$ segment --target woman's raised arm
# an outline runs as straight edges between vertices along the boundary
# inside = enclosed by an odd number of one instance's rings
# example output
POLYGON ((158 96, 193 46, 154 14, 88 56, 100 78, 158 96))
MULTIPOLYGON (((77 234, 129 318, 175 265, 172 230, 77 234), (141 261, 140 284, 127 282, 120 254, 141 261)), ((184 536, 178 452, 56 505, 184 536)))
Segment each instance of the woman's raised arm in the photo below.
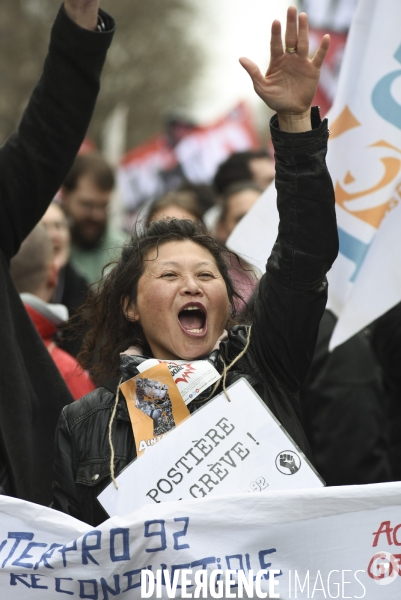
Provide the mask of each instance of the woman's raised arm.
MULTIPOLYGON (((272 54, 269 67, 264 78, 254 63, 245 58, 240 60, 252 78, 256 91, 269 107, 277 111, 271 122, 272 141, 275 149, 277 202, 280 217, 279 232, 266 268, 266 275, 261 279, 259 295, 255 304, 254 319, 250 349, 262 373, 275 387, 280 386, 293 393, 297 392, 307 373, 314 351, 319 324, 327 299, 327 284, 326 275, 338 253, 338 239, 334 203, 334 190, 325 162, 328 135, 327 120, 321 121, 318 109, 310 107, 318 83, 320 69, 329 44, 329 37, 324 36, 314 58, 308 59, 308 24, 306 14, 299 14, 297 31, 297 13, 295 7, 289 7, 287 15, 287 27, 285 37, 286 50, 282 45, 280 23, 275 21, 272 27, 272 54)), ((284 425, 289 428, 281 412, 283 407, 277 406, 275 411, 284 425)))
POLYGON ((275 20, 272 25, 271 34, 271 51, 270 64, 264 77, 257 65, 247 58, 241 58, 240 62, 252 79, 255 91, 268 106, 277 113, 280 130, 294 133, 306 131, 311 129, 310 107, 318 84, 321 67, 330 43, 330 35, 324 35, 314 57, 309 59, 309 44, 308 21, 306 13, 300 13, 298 20, 296 7, 290 6, 287 13, 287 23, 285 37, 285 49, 283 46, 280 21, 275 20))

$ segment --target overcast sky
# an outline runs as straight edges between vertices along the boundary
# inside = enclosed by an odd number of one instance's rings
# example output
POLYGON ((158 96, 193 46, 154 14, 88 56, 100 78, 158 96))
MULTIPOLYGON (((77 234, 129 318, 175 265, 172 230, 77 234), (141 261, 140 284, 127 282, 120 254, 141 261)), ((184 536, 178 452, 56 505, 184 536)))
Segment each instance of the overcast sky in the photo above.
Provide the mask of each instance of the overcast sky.
POLYGON ((269 59, 270 29, 272 21, 277 18, 285 22, 286 8, 295 1, 285 0, 195 0, 201 2, 200 17, 194 25, 193 33, 205 49, 206 59, 206 66, 197 83, 195 104, 190 115, 199 122, 203 123, 216 119, 232 108, 241 99, 249 100, 255 112, 260 112, 261 106, 254 93, 250 78, 238 62, 238 57, 247 56, 259 65, 262 71, 266 70, 269 59))

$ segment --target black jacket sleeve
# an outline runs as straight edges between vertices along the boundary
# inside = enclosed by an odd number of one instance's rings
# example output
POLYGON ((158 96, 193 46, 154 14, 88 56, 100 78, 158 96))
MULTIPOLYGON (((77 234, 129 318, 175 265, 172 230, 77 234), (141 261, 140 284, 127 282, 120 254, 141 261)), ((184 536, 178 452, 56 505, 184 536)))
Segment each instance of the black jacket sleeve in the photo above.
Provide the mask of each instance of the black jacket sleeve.
POLYGON ((334 190, 325 162, 328 134, 327 121, 320 122, 318 109, 313 109, 312 118, 313 130, 304 133, 294 134, 282 132, 278 129, 277 117, 273 117, 271 125, 272 138, 275 148, 277 201, 280 219, 278 236, 267 264, 266 273, 262 278, 255 306, 250 349, 261 371, 272 385, 283 387, 291 392, 297 392, 306 375, 313 356, 319 325, 327 299, 327 285, 326 274, 338 254, 338 239, 334 203, 334 190))
POLYGON ((114 22, 103 13, 111 30, 104 33, 93 32, 79 27, 71 20, 61 7, 52 30, 49 50, 42 75, 32 95, 17 132, 10 137, 0 152, 0 247, 9 259, 15 254, 23 240, 41 218, 65 177, 80 147, 90 121, 100 85, 100 75, 113 34, 114 22))
POLYGON ((366 332, 360 332, 329 353, 328 347, 337 320, 330 311, 326 310, 320 323, 318 339, 311 367, 301 390, 300 396, 305 430, 313 453, 316 468, 328 485, 351 485, 377 483, 391 480, 392 475, 389 457, 386 424, 386 406, 380 370, 376 362, 366 332))

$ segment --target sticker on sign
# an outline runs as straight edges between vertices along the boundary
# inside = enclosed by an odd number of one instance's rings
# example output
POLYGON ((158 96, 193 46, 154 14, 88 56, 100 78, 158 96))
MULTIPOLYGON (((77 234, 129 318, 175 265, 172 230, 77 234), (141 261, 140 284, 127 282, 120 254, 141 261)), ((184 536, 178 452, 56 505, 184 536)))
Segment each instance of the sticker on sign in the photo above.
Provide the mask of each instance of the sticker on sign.
POLYGON ((188 404, 220 378, 220 374, 210 362, 206 360, 202 360, 190 362, 181 360, 171 361, 164 361, 156 359, 149 359, 137 366, 139 372, 141 373, 148 369, 166 362, 175 383, 185 403, 188 404))

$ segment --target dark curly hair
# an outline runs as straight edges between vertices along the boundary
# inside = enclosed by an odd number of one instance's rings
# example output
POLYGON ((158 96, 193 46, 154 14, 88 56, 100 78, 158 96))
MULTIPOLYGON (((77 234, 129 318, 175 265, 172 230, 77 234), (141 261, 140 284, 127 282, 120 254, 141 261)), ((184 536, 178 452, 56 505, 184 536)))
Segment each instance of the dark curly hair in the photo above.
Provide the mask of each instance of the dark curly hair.
POLYGON ((141 347, 145 355, 152 355, 140 323, 128 320, 126 313, 129 305, 136 301, 138 282, 145 269, 146 257, 150 251, 167 242, 189 240, 207 249, 213 257, 226 285, 228 297, 232 308, 229 326, 235 322, 236 314, 234 304, 235 298, 244 303, 241 297, 235 290, 229 271, 237 267, 242 269, 240 258, 215 239, 208 235, 203 225, 189 220, 181 220, 173 218, 153 222, 145 229, 136 228, 129 242, 123 246, 122 253, 119 260, 105 267, 103 279, 94 285, 87 301, 73 319, 72 327, 77 331, 77 322, 80 330, 86 332, 83 345, 78 357, 80 364, 89 370, 94 381, 99 384, 106 381, 119 373, 120 353, 132 345, 141 347), (108 271, 111 265, 115 266, 108 271))

